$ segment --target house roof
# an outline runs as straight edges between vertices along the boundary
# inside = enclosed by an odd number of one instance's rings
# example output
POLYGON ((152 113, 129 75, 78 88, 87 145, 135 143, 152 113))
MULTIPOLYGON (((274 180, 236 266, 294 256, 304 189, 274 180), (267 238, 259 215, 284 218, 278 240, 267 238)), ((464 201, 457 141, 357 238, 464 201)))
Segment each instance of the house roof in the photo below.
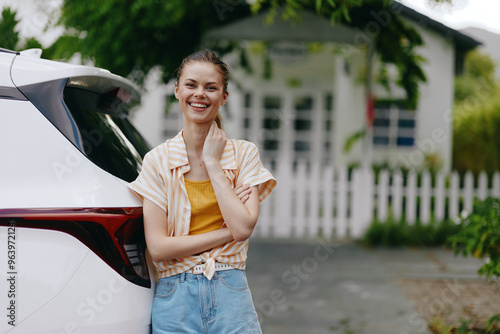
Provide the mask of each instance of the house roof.
MULTIPOLYGON (((250 40, 256 40, 275 41, 280 40, 330 42, 358 44, 367 43, 369 39, 365 33, 361 39, 360 34, 352 28, 345 25, 339 24, 332 25, 328 19, 318 19, 317 15, 310 11, 304 11, 301 15, 301 22, 295 24, 291 22, 283 20, 280 13, 277 14, 272 25, 263 25, 267 12, 262 12, 256 15, 251 15, 214 29, 211 29, 204 37, 205 39, 250 40)), ((451 28, 420 13, 410 8, 399 2, 394 2, 393 6, 398 9, 399 14, 452 40, 455 45, 455 47, 463 51, 467 51, 481 44, 482 43, 469 36, 461 32, 451 28)))
POLYGON ((331 25, 327 19, 318 19, 318 16, 309 11, 304 11, 301 15, 301 22, 297 23, 283 20, 280 13, 277 14, 272 25, 267 25, 263 24, 268 13, 263 12, 240 19, 235 22, 211 30, 203 37, 206 39, 248 40, 281 41, 281 40, 302 41, 332 42, 345 43, 352 43, 356 37, 356 33, 352 28, 339 24, 331 25))
POLYGON ((398 2, 394 2, 394 6, 401 6, 400 15, 401 15, 420 24, 420 25, 428 28, 452 40, 452 41, 455 46, 463 51, 468 51, 483 43, 466 34, 454 29, 447 26, 437 21, 436 21, 421 13, 398 2))

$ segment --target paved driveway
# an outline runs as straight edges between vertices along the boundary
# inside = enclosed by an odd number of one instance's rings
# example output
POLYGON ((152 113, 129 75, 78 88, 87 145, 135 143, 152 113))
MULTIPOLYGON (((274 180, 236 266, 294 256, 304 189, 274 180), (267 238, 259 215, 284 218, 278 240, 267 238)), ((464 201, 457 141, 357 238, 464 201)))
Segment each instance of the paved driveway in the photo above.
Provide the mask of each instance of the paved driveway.
POLYGON ((441 291, 442 295, 451 300, 460 298, 461 287, 457 280, 470 279, 478 279, 476 271, 481 264, 479 260, 455 257, 451 251, 438 249, 424 250, 395 250, 367 249, 352 243, 334 244, 318 241, 304 242, 265 241, 253 239, 250 244, 247 265, 247 275, 264 334, 312 334, 316 333, 373 334, 397 334, 430 333, 421 312, 416 312, 416 302, 408 299, 401 286, 405 279, 438 279, 446 285, 446 291, 441 291))

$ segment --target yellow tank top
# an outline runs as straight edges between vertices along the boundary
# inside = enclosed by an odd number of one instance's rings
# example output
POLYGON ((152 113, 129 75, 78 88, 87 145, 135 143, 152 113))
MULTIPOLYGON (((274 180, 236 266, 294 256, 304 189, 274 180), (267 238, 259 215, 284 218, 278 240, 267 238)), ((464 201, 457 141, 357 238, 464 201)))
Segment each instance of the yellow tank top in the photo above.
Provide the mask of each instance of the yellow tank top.
POLYGON ((223 218, 210 180, 200 181, 195 181, 184 179, 189 200, 191 204, 191 212, 190 235, 200 234, 219 229, 223 226, 223 218))

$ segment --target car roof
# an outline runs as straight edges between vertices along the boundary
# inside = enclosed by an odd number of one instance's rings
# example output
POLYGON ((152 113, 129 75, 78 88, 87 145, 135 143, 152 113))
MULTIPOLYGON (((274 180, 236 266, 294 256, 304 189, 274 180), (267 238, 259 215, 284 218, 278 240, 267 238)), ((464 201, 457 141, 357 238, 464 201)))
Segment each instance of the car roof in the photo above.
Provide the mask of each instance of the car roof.
POLYGON ((20 54, 17 52, 12 50, 1 48, 0 47, 0 52, 5 53, 16 54, 20 54))
MULTIPOLYGON (((89 66, 71 64, 57 61, 42 59, 37 57, 37 53, 23 51, 18 53, 14 60, 11 70, 11 74, 12 80, 16 86, 20 87, 50 81, 64 79, 68 79, 68 85, 82 88, 94 91, 101 94, 116 88, 121 88, 126 90, 131 96, 131 100, 138 101, 140 98, 140 88, 135 84, 129 80, 114 74, 107 70, 95 67, 89 66)), ((6 52, 14 52, 7 49, 6 52)))

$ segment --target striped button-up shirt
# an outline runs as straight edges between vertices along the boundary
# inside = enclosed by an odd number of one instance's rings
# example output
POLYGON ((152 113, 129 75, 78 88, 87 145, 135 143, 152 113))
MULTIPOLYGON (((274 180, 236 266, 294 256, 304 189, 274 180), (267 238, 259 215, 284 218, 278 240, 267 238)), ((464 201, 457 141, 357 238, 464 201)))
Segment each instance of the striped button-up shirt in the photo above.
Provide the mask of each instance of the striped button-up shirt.
MULTIPOLYGON (((190 170, 186 147, 181 131, 178 135, 153 149, 145 156, 141 172, 137 179, 128 186, 143 199, 147 198, 156 204, 165 211, 167 220, 167 236, 179 236, 188 235, 190 230, 191 208, 184 181, 184 174, 190 170)), ((268 170, 263 167, 257 147, 253 143, 243 140, 228 139, 220 161, 225 174, 233 188, 242 185, 258 186, 259 197, 260 203, 268 196, 276 185, 276 181, 268 170)), ((214 248, 199 255, 186 256, 181 258, 154 263, 160 278, 175 275, 189 270, 198 264, 205 262, 206 266, 204 273, 209 279, 213 275, 215 262, 229 264, 238 269, 244 270, 247 256, 248 240, 240 242, 233 241, 214 248)))

